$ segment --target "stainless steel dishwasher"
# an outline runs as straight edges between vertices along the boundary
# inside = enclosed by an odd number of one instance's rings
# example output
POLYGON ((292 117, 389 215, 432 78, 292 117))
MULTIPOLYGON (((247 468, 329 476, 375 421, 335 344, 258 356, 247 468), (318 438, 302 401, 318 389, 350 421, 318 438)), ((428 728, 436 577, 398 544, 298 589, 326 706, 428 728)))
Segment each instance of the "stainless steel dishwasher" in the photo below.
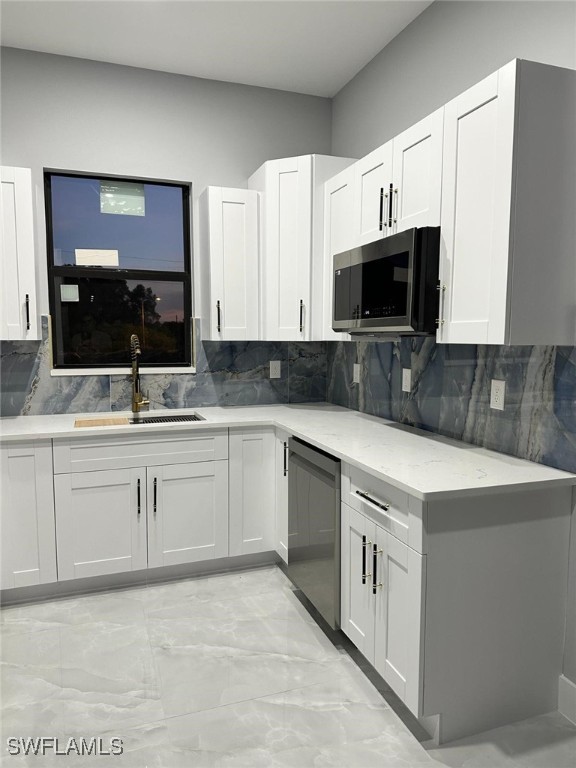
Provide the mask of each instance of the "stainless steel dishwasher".
POLYGON ((288 561, 287 572, 294 585, 302 591, 332 628, 340 627, 340 490, 341 486, 340 461, 326 453, 296 438, 289 438, 289 470, 288 561))

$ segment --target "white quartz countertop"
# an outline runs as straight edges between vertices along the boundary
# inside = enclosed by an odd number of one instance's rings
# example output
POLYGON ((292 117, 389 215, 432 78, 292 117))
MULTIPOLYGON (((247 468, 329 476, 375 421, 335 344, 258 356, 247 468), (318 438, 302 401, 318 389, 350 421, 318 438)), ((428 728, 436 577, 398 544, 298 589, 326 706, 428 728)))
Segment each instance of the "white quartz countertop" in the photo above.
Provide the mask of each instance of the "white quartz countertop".
POLYGON ((194 432, 200 430, 219 428, 270 426, 281 429, 423 500, 453 496, 476 495, 549 486, 576 485, 576 475, 499 453, 333 405, 319 404, 315 405, 284 405, 202 408, 186 410, 165 410, 143 414, 170 416, 196 412, 206 421, 163 424, 74 428, 74 421, 80 418, 101 418, 131 415, 123 412, 34 416, 24 416, 0 419, 0 438, 3 443, 32 439, 95 438, 101 436, 146 434, 151 437, 154 432, 194 432))

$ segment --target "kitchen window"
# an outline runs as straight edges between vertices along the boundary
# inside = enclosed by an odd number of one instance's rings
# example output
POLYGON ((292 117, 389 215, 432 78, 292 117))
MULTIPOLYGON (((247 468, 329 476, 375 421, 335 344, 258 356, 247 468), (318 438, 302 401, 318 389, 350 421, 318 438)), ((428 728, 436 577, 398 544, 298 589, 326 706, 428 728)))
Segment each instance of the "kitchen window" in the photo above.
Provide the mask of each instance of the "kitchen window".
POLYGON ((184 184, 47 171, 45 177, 49 293, 52 322, 53 365, 57 369, 126 367, 130 361, 129 342, 131 334, 137 334, 142 345, 141 365, 152 367, 191 366, 191 326, 190 187, 184 184))

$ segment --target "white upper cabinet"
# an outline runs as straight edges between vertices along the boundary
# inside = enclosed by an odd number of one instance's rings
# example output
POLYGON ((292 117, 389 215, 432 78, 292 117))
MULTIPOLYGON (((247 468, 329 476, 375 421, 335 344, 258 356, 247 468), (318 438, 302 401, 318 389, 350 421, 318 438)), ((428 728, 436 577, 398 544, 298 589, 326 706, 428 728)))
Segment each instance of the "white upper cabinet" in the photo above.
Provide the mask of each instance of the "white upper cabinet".
MULTIPOLYGON (((305 156, 272 161, 265 164, 263 195, 263 255, 262 284, 263 338, 278 340, 304 340, 310 338, 311 260, 312 202, 312 156, 305 156)), ((248 184, 253 183, 253 176, 248 184)))
POLYGON ((393 159, 393 143, 390 141, 356 162, 354 166, 353 235, 354 247, 371 242, 388 234, 388 226, 389 198, 393 177, 392 167, 393 159))
POLYGON ((208 187, 200 197, 201 227, 201 242, 203 290, 203 338, 213 340, 243 340, 258 339, 260 322, 258 297, 259 285, 258 193, 252 190, 208 187))
POLYGON ((334 281, 333 264, 333 255, 351 249, 354 245, 354 232, 352 218, 354 195, 354 166, 350 166, 326 182, 325 187, 324 222, 324 250, 323 297, 323 325, 321 331, 321 338, 325 340, 348 340, 350 334, 332 331, 333 288, 334 281))
POLYGON ((440 280, 443 287, 438 342, 504 344, 574 344, 576 337, 576 219, 574 215, 576 195, 576 72, 517 59, 454 99, 445 108, 444 149, 443 153, 440 280))
POLYGON ((436 226, 440 225, 443 119, 443 108, 435 112, 363 158, 354 164, 353 209, 353 246, 359 246, 413 227, 436 226))
POLYGON ((392 234, 415 227, 440 226, 441 196, 442 153, 444 109, 441 108, 393 139, 393 183, 392 208, 392 234))
POLYGON ((323 187, 326 180, 351 163, 350 159, 316 155, 269 161, 249 178, 249 188, 260 191, 262 204, 261 231, 262 254, 261 263, 261 294, 262 338, 269 340, 306 340, 322 338, 324 253, 323 244, 324 228, 323 224, 324 196, 323 187))
POLYGON ((34 226, 31 172, 29 168, 15 168, 2 166, 0 170, 1 189, 0 194, 0 205, 2 216, 2 252, 0 256, 0 338, 7 340, 37 340, 41 338, 37 314, 34 239, 34 226))

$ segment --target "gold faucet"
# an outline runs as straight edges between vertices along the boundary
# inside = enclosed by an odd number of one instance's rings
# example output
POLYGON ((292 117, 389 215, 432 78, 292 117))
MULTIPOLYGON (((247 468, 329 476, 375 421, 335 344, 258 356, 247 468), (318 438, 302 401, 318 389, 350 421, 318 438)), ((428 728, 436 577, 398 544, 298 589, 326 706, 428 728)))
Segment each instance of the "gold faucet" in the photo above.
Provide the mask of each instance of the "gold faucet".
POLYGON ((132 334, 130 338, 130 344, 132 367, 132 412, 137 415, 140 411, 148 408, 150 401, 143 396, 140 387, 139 362, 139 358, 141 351, 138 335, 132 334))

